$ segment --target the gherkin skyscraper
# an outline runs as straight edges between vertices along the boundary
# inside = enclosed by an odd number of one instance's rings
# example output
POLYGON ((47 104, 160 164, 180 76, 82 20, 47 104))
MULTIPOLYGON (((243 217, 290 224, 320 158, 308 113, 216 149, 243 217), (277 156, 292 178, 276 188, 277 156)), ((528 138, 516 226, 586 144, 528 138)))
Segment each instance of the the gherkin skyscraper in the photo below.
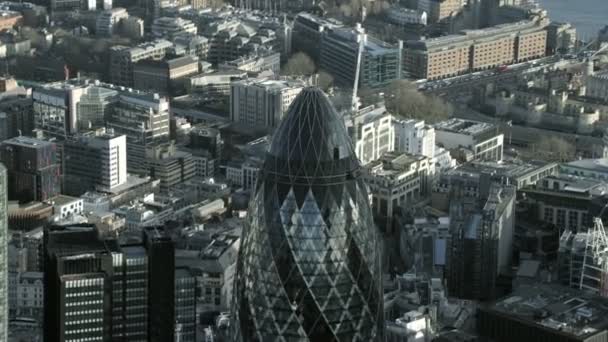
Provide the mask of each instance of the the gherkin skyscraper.
POLYGON ((244 231, 235 279, 232 335, 230 341, 311 341, 315 342, 332 341, 380 341, 383 334, 383 305, 379 237, 373 222, 365 185, 359 176, 360 166, 343 123, 324 93, 317 88, 306 88, 296 98, 274 136, 250 204, 247 224, 244 231))

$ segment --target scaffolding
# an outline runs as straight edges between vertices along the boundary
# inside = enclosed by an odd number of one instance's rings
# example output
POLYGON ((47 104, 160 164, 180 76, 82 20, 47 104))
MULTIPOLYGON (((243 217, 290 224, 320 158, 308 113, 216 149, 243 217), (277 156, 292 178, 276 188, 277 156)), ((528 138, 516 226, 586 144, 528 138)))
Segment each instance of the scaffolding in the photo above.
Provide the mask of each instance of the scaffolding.
POLYGON ((587 232, 586 237, 585 249, 583 259, 579 288, 582 290, 588 290, 599 294, 604 297, 608 297, 608 236, 600 218, 596 217, 594 220, 594 226, 587 232))

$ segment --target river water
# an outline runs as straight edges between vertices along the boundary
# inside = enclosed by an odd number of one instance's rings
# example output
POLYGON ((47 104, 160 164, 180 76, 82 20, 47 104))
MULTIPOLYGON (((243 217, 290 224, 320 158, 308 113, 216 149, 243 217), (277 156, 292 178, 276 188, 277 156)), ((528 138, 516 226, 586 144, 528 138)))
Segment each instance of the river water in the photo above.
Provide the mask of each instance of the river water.
POLYGON ((564 21, 572 23, 577 29, 579 39, 588 40, 592 39, 603 26, 608 25, 608 0, 538 0, 542 7, 547 10, 551 19, 555 21, 564 21))

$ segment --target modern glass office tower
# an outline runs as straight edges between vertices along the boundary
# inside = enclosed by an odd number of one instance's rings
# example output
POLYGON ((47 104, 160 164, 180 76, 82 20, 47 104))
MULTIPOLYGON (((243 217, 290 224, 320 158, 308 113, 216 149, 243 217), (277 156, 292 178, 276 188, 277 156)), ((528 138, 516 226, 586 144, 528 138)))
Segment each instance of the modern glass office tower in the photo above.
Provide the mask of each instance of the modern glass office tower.
POLYGON ((343 123, 323 92, 315 88, 306 88, 297 96, 275 134, 257 183, 249 209, 248 223, 245 228, 236 272, 232 335, 231 341, 367 341, 380 341, 383 334, 383 305, 379 237, 373 222, 365 185, 359 174, 361 169, 343 123))

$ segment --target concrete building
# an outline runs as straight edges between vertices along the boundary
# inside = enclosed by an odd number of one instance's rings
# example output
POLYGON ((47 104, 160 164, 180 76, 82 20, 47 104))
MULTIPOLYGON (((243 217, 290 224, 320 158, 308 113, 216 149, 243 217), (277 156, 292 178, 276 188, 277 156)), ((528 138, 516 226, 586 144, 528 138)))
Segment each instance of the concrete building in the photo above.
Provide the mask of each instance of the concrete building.
POLYGON ((493 299, 499 292, 497 288, 497 279, 499 274, 511 271, 512 250, 515 216, 515 188, 511 186, 504 186, 496 182, 485 182, 483 177, 480 183, 480 193, 478 197, 467 196, 463 193, 468 191, 468 183, 454 183, 450 206, 451 237, 447 257, 446 273, 448 292, 452 296, 464 299, 482 300, 493 299))
POLYGON ((548 23, 546 19, 538 18, 518 22, 499 25, 483 29, 471 30, 463 30, 457 34, 423 40, 405 42, 403 53, 403 70, 414 78, 427 79, 436 79, 454 76, 475 71, 495 68, 502 65, 516 63, 542 57, 546 55, 547 32, 545 28, 548 23))
POLYGON ((184 56, 161 61, 153 60, 143 60, 136 63, 133 69, 134 87, 138 89, 166 94, 170 93, 174 94, 185 91, 185 77, 199 73, 199 61, 197 56, 186 55, 184 56))
POLYGON ((113 84, 130 87, 134 86, 133 75, 133 68, 134 64, 141 60, 151 59, 156 60, 160 60, 164 58, 168 50, 172 48, 173 44, 168 40, 158 39, 151 42, 143 43, 135 47, 117 46, 110 47, 110 80, 113 84))
POLYGON ((272 18, 268 17, 254 17, 245 15, 237 10, 232 10, 225 13, 233 14, 230 16, 220 16, 213 21, 206 24, 204 30, 201 34, 209 39, 209 54, 207 60, 214 65, 248 56, 263 50, 276 52, 280 53, 282 59, 284 60, 290 55, 291 47, 291 27, 289 23, 280 21, 277 17, 272 18))
POLYGON ((151 29, 152 34, 157 38, 169 39, 170 40, 176 36, 180 34, 186 33, 197 34, 198 30, 196 25, 191 21, 186 19, 170 17, 162 17, 154 19, 152 24, 151 29))
POLYGON ((346 121, 346 126, 350 129, 349 133, 354 144, 356 154, 362 164, 364 165, 380 158, 384 153, 391 152, 395 150, 394 142, 395 144, 394 128, 392 124, 393 117, 388 113, 383 105, 363 107, 354 118, 354 125, 352 120, 349 116, 345 116, 346 121))
POLYGON ((406 8, 398 6, 393 6, 385 11, 388 21, 396 25, 402 26, 409 25, 427 25, 427 12, 423 11, 406 8))
POLYGON ((459 13, 465 3, 464 1, 460 0, 418 0, 418 10, 426 12, 428 16, 429 23, 434 23, 459 13))
POLYGON ((242 57, 222 63, 218 66, 219 70, 227 70, 234 69, 251 72, 271 71, 275 75, 280 75, 280 61, 281 63, 280 53, 271 51, 260 51, 250 55, 242 57))
POLYGON ((189 93, 194 93, 202 99, 206 101, 211 101, 221 99, 229 99, 231 90, 231 84, 235 81, 246 79, 248 78, 248 74, 246 71, 230 69, 232 70, 223 70, 210 72, 206 72, 201 74, 189 77, 186 86, 189 93))
POLYGON ((43 314, 43 305, 44 301, 43 296, 44 289, 43 284, 43 272, 22 272, 14 275, 15 288, 14 315, 17 317, 25 317, 40 320, 43 314))
POLYGON ((299 51, 305 53, 317 62, 320 60, 320 49, 322 38, 327 30, 335 29, 343 26, 343 24, 332 19, 328 18, 322 18, 306 12, 300 12, 294 20, 292 39, 292 44, 294 51, 299 51))
POLYGON ((109 10, 101 12, 97 17, 96 24, 96 35, 100 37, 110 37, 118 31, 118 26, 121 21, 128 18, 129 14, 125 8, 114 8, 109 10))
POLYGON ((604 181, 608 181, 608 158, 602 158, 598 159, 585 159, 577 160, 560 165, 560 173, 571 175, 583 178, 588 178, 594 180, 604 181))
POLYGON ((83 2, 79 0, 51 0, 50 3, 50 11, 53 12, 69 11, 78 10, 83 8, 83 2))
POLYGON ((425 122, 421 120, 405 119, 397 119, 393 118, 392 123, 394 128, 395 144, 395 151, 418 155, 422 155, 431 158, 435 158, 435 130, 433 126, 425 124, 425 122))
POLYGON ((33 89, 32 93, 35 123, 35 127, 41 130, 49 136, 64 139, 78 131, 78 117, 77 106, 80 100, 81 96, 85 94, 87 87, 81 84, 76 84, 60 82, 58 83, 52 83, 33 89))
POLYGON ((498 132, 498 128, 491 124, 453 118, 434 125, 437 144, 444 147, 449 150, 456 159, 467 161, 473 160, 500 161, 503 157, 503 145, 504 135, 498 132))
POLYGON ((605 308, 608 304, 608 300, 599 296, 584 291, 574 290, 566 287, 548 284, 535 284, 520 287, 506 297, 500 299, 487 305, 480 306, 477 316, 477 333, 482 337, 498 342, 506 342, 513 341, 514 335, 520 341, 553 341, 586 342, 599 341, 605 337, 608 329, 608 313, 605 308), (544 315, 533 315, 530 311, 530 307, 540 311, 544 315))
POLYGON ((190 33, 181 33, 174 36, 172 40, 174 45, 172 53, 178 56, 186 55, 195 56, 202 60, 206 60, 208 58, 209 48, 209 39, 203 36, 198 35, 190 33))
POLYGON ((385 228, 390 228, 392 224, 393 213, 399 207, 407 207, 428 199, 431 191, 431 181, 434 174, 433 162, 428 157, 393 152, 385 154, 378 160, 366 165, 366 169, 365 178, 370 189, 372 201, 372 210, 375 216, 386 222, 385 228))
POLYGON ((153 94, 137 92, 121 92, 114 107, 113 113, 107 123, 107 127, 113 129, 116 135, 126 135, 127 143, 127 168, 130 173, 148 174, 149 169, 146 163, 146 149, 167 142, 169 138, 170 123, 169 102, 167 98, 161 97, 157 94, 153 94))
POLYGON ((45 232, 45 241, 43 252, 45 262, 44 283, 44 341, 53 341, 79 339, 102 340, 117 340, 170 341, 174 340, 175 326, 174 279, 174 243, 165 235, 161 228, 151 227, 143 230, 143 243, 119 246, 117 240, 102 240, 94 226, 85 225, 51 226, 45 232), (88 311, 87 319, 83 321, 81 311, 88 311))
POLYGON ((122 34, 131 39, 138 40, 144 37, 144 20, 137 17, 130 16, 120 21, 120 25, 122 34))
POLYGON ((230 114, 232 122, 238 122, 253 127, 262 127, 273 128, 277 127, 292 102, 304 87, 303 82, 298 81, 259 79, 249 79, 231 83, 230 102, 230 114))
POLYGON ((86 130, 96 125, 103 126, 103 120, 107 118, 110 103, 113 101, 118 89, 112 89, 112 86, 86 80, 69 80, 71 81, 49 83, 37 88, 32 92, 35 128, 40 130, 50 137, 65 139, 76 134, 82 129, 86 130))
POLYGON ((118 94, 118 91, 114 89, 98 86, 94 86, 87 90, 86 94, 82 95, 77 105, 78 121, 78 125, 79 130, 86 130, 94 128, 100 128, 104 126, 107 119, 111 116, 112 104, 118 94))
POLYGON ((559 53, 566 53, 571 52, 575 48, 577 37, 577 33, 576 29, 573 25, 569 23, 551 22, 547 27, 547 49, 550 54, 559 53))
POLYGON ((556 225, 561 231, 566 230, 578 231, 582 228, 588 228, 592 226, 592 218, 594 214, 591 210, 593 201, 598 200, 608 190, 608 186, 602 181, 596 180, 592 180, 574 176, 564 175, 560 176, 555 175, 544 178, 534 186, 529 186, 520 190, 526 197, 526 202, 534 209, 533 212, 536 220, 556 225))
POLYGON ((599 72, 594 74, 590 75, 585 79, 586 87, 586 91, 585 95, 589 97, 601 100, 608 103, 608 72, 599 72))
POLYGON ((146 154, 146 160, 148 167, 150 177, 160 180, 160 190, 166 192, 178 184, 183 183, 191 179, 194 175, 194 161, 191 153, 186 152, 179 150, 172 144, 167 144, 156 147, 147 149, 146 154))
POLYGON ((360 25, 351 30, 344 28, 337 28, 325 31, 321 38, 319 67, 333 76, 335 84, 352 88, 354 81, 360 40, 363 41, 363 48, 359 83, 359 87, 376 87, 385 86, 395 80, 402 78, 402 42, 394 46, 367 35, 360 25))
POLYGON ((250 157, 242 161, 237 161, 230 163, 226 166, 226 179, 231 182, 232 185, 241 187, 245 190, 249 190, 255 187, 258 177, 258 175, 263 163, 261 159, 256 157, 250 157))
POLYGON ((54 218, 59 220, 66 219, 74 215, 82 215, 84 208, 84 203, 83 199, 77 197, 73 197, 64 195, 59 195, 52 198, 49 202, 53 206, 53 210, 54 218))
POLYGON ((0 139, 5 140, 24 134, 28 135, 34 128, 34 124, 33 101, 31 97, 27 98, 19 97, 4 97, 0 104, 0 130, 2 133, 0 139))
POLYGON ((32 201, 45 201, 59 194, 61 189, 60 163, 57 158, 57 151, 55 143, 24 136, 20 136, 2 142, 0 146, 0 159, 5 166, 8 177, 8 198, 12 200, 17 200, 22 203, 26 203, 32 201))
POLYGON ((80 195, 89 190, 111 190, 125 184, 127 180, 127 137, 123 135, 118 135, 111 129, 100 129, 100 130, 79 136, 73 140, 69 140, 64 143, 65 166, 64 171, 67 180, 65 184, 67 194, 80 195))
POLYGON ((176 341, 185 342, 196 342, 197 329, 196 325, 197 321, 196 284, 196 277, 193 271, 185 267, 176 267, 175 274, 175 297, 176 341))

